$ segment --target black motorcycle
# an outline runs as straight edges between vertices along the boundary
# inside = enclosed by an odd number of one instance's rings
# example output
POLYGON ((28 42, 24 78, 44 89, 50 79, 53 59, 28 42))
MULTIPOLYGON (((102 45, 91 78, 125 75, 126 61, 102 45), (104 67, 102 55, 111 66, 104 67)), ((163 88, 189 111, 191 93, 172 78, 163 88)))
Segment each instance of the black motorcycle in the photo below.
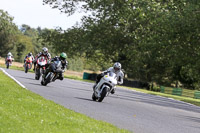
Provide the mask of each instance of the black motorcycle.
POLYGON ((57 60, 58 61, 54 61, 48 66, 46 71, 49 72, 45 75, 47 76, 42 76, 42 78, 41 85, 46 86, 48 83, 53 82, 63 73, 63 70, 61 68, 62 66, 61 61, 57 60))

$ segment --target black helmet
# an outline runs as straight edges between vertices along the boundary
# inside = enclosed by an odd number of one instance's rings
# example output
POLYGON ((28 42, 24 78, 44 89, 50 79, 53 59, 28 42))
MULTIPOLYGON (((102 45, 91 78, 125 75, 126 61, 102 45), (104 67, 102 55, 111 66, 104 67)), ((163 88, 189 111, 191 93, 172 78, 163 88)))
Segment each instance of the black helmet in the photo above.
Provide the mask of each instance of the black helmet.
POLYGON ((28 55, 28 56, 32 56, 32 55, 31 51, 28 55))

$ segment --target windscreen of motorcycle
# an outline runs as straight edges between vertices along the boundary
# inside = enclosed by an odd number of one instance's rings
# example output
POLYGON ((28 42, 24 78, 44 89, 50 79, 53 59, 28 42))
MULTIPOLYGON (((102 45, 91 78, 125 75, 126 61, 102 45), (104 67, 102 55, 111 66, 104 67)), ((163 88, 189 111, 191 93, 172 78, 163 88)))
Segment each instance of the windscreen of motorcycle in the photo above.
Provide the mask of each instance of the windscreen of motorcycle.
POLYGON ((44 56, 40 57, 38 60, 38 64, 42 66, 46 64, 46 60, 44 56))
POLYGON ((58 68, 61 66, 61 61, 54 61, 54 63, 57 69, 58 68))
POLYGON ((104 76, 104 78, 105 80, 110 82, 115 85, 117 84, 117 78, 116 74, 112 72, 108 72, 107 75, 104 76))

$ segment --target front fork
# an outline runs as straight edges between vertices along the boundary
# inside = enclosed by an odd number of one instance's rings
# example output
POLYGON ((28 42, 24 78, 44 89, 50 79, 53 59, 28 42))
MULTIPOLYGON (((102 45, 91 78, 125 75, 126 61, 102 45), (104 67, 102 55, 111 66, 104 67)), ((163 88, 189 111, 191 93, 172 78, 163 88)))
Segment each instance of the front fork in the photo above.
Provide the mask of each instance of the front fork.
MULTIPOLYGON (((95 93, 96 95, 99 98, 101 97, 101 94, 103 90, 103 88, 107 88, 108 89, 111 88, 108 86, 107 85, 104 85, 99 90, 98 87, 95 88, 95 93)), ((108 92, 110 92, 109 90, 108 92)), ((109 93, 108 94, 109 95, 109 93)), ((98 86, 98 85, 97 85, 98 86)))

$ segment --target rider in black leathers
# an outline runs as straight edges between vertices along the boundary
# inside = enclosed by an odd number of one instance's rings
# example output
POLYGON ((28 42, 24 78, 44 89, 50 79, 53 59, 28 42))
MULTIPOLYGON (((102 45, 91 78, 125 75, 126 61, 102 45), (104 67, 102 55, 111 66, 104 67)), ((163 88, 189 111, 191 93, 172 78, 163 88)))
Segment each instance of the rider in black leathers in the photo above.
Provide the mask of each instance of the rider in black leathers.
POLYGON ((52 63, 50 62, 57 61, 59 61, 57 60, 61 61, 62 65, 61 69, 64 71, 58 76, 58 79, 63 80, 64 76, 63 73, 67 67, 68 63, 66 59, 67 57, 66 53, 62 52, 60 55, 60 57, 57 56, 51 59, 51 60, 52 61, 47 63, 45 67, 47 68, 45 74, 44 73, 43 77, 47 77, 46 76, 48 73, 49 72, 51 71, 51 67, 48 66, 52 63))

